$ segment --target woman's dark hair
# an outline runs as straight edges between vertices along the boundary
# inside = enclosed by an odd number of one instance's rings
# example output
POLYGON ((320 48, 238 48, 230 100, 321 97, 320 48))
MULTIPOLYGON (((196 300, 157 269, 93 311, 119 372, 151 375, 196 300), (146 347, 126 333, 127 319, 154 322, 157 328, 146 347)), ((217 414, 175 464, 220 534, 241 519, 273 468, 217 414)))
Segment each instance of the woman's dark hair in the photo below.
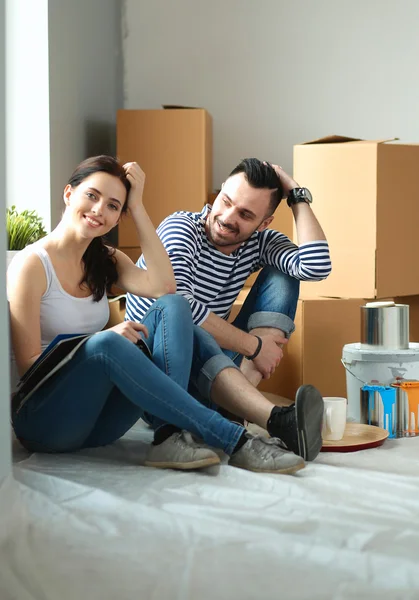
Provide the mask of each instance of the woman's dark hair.
MULTIPOLYGON (((83 256, 84 268, 84 275, 80 285, 85 283, 92 292, 94 301, 99 302, 106 292, 110 292, 112 286, 118 279, 114 250, 110 251, 105 242, 102 236, 93 239, 86 250, 83 256)), ((97 172, 104 172, 116 177, 122 182, 127 192, 127 197, 131 187, 130 183, 126 176, 123 166, 113 157, 104 155, 100 155, 86 159, 78 165, 68 181, 68 183, 71 187, 75 188, 87 178, 97 172)), ((125 201, 120 213, 126 213, 128 206, 127 201, 125 201)))
POLYGON ((272 190, 269 208, 269 216, 273 214, 281 201, 283 197, 284 193, 283 187, 280 179, 275 170, 270 163, 261 161, 255 158, 245 158, 233 170, 228 177, 230 177, 239 173, 243 173, 249 185, 255 188, 272 190))

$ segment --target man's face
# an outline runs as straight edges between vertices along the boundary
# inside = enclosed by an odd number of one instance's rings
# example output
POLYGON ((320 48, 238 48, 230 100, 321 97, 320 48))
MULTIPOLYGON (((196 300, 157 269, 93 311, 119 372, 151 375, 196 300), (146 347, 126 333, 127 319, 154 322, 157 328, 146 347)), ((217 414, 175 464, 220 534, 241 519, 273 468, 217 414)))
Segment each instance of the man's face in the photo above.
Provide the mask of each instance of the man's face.
POLYGON ((250 186, 242 172, 231 177, 224 183, 221 191, 215 200, 211 211, 206 222, 206 234, 212 244, 221 252, 225 254, 230 254, 235 250, 257 230, 262 232, 271 222, 274 216, 268 216, 271 194, 271 189, 257 189, 250 186))

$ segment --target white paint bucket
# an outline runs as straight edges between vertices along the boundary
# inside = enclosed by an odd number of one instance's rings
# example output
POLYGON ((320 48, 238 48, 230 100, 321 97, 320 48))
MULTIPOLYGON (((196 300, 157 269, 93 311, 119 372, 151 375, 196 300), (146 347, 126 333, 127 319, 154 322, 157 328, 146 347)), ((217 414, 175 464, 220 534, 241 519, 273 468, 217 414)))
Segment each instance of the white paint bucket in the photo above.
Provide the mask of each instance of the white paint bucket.
POLYGON ((400 379, 419 380, 419 343, 410 343, 408 349, 391 350, 387 349, 378 349, 370 350, 362 348, 360 342, 344 345, 342 357, 342 362, 346 370, 346 376, 348 407, 348 421, 361 422, 361 404, 362 386, 374 383, 378 383, 383 386, 389 386, 400 379))

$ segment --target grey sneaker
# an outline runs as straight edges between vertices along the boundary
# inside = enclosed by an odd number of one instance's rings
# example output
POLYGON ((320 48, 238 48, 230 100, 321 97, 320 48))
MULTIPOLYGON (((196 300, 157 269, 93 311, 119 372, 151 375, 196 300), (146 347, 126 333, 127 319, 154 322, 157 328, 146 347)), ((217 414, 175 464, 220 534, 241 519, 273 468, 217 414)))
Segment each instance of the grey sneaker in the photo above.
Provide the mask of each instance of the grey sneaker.
POLYGON ((256 472, 287 474, 292 474, 305 467, 304 461, 301 457, 289 452, 284 451, 280 446, 281 441, 276 438, 266 438, 258 435, 256 436, 246 433, 248 440, 236 453, 231 456, 229 463, 232 466, 256 472))
POLYGON ((163 442, 157 445, 151 444, 147 453, 144 465, 159 468, 168 468, 182 470, 190 470, 204 468, 213 465, 218 465, 220 460, 216 453, 209 448, 200 445, 194 441, 191 434, 186 431, 181 431, 173 434, 163 442))
POLYGON ((209 449, 217 455, 221 461, 226 458, 230 458, 229 457, 221 448, 214 447, 209 445, 205 443, 203 439, 197 436, 192 434, 193 439, 200 447, 209 449))

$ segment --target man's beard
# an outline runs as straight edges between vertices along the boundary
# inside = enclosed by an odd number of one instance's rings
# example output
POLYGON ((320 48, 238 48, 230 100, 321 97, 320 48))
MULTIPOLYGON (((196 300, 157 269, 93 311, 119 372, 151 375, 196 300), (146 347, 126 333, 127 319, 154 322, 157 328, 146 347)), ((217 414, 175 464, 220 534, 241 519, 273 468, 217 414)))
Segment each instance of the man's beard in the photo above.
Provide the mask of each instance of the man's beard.
MULTIPOLYGON (((247 237, 242 237, 241 238, 239 234, 234 240, 228 240, 224 239, 222 235, 217 235, 216 224, 217 220, 223 224, 218 218, 214 218, 209 220, 207 234, 211 242, 214 246, 227 247, 232 246, 236 246, 241 244, 249 239, 253 233, 247 237)), ((232 233, 236 233, 236 231, 231 229, 227 226, 227 231, 232 233)))

